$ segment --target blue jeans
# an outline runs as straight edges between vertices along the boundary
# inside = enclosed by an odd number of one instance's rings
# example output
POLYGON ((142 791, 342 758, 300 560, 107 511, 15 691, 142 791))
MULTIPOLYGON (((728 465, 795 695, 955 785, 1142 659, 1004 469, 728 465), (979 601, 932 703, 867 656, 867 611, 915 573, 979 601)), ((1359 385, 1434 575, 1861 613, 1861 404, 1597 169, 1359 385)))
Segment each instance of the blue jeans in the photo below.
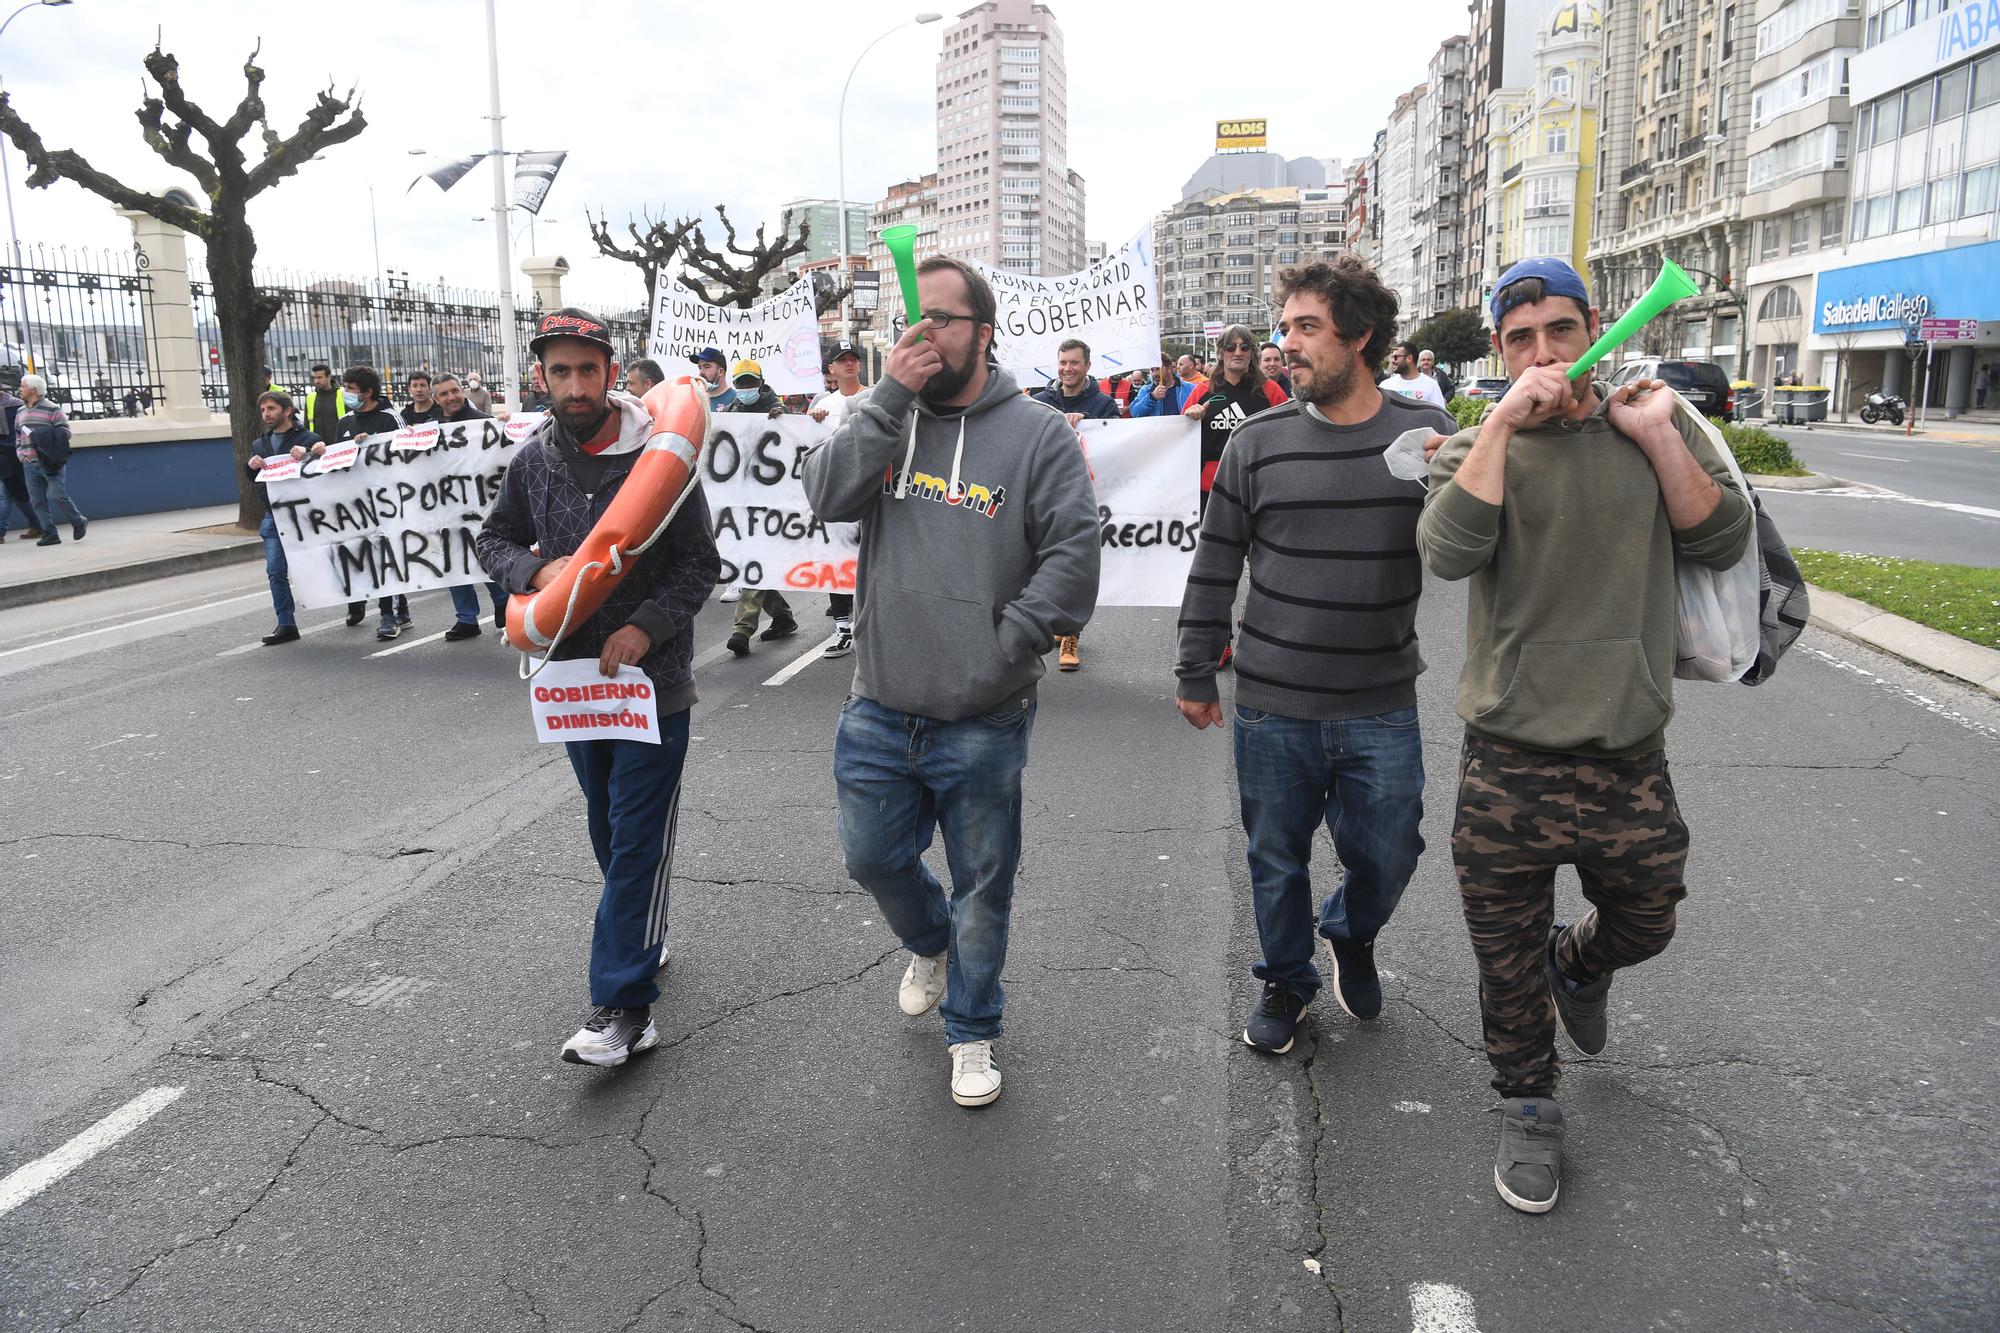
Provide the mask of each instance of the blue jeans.
POLYGON ((586 799, 589 837, 605 883, 596 914, 589 970, 591 1004, 627 1008, 653 1004, 661 994, 654 978, 666 931, 669 890, 682 774, 689 738, 689 711, 685 710, 659 718, 660 744, 601 739, 568 743, 565 747, 586 799))
POLYGON ((845 705, 837 728, 834 759, 840 837, 849 876, 873 895, 887 923, 910 952, 926 957, 948 952, 946 993, 939 1009, 949 1044, 999 1037, 1004 997, 1001 981, 1021 838, 1021 780, 1036 708, 1033 702, 949 723, 907 714, 856 696, 845 705), (953 886, 949 898, 922 857, 940 829, 953 886))
POLYGON ((46 472, 39 459, 24 462, 23 467, 33 509, 43 531, 55 531, 58 522, 66 521, 74 525, 87 522, 67 495, 64 468, 46 472), (69 516, 65 519, 60 516, 65 512, 69 516))
POLYGON ((1246 832, 1253 900, 1263 956, 1252 972, 1262 980, 1277 980, 1307 1002, 1319 991, 1320 977, 1313 963, 1315 922, 1308 865, 1315 835, 1323 822, 1344 869, 1342 883, 1328 895, 1318 914, 1318 933, 1338 940, 1369 941, 1387 923, 1424 849, 1420 826, 1425 775, 1416 707, 1331 723, 1298 719, 1235 706, 1234 746, 1241 813, 1246 832))
POLYGON ((448 589, 457 622, 477 625, 481 618, 477 585, 454 585, 448 589))
POLYGON ((289 586, 287 561, 274 519, 268 512, 259 525, 259 533, 263 541, 266 570, 278 626, 283 627, 295 626, 295 603, 289 586))

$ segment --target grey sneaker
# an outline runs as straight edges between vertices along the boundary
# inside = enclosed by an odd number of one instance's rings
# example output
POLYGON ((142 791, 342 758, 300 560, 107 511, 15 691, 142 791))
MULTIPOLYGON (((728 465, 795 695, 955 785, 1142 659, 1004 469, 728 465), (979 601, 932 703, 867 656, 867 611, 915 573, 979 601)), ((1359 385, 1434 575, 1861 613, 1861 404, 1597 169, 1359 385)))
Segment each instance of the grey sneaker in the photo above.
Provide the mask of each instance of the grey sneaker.
POLYGON ((1503 1201, 1516 1210, 1534 1214, 1546 1213, 1555 1207, 1560 1186, 1563 1115, 1554 1101, 1542 1097, 1518 1098, 1505 1098, 1498 1108, 1503 1118, 1494 1171, 1495 1186, 1503 1201))
POLYGON ((562 1047, 562 1058, 567 1062, 609 1067, 624 1063, 631 1056, 658 1045, 658 1032, 651 1019, 649 1006, 626 1009, 598 1006, 583 1027, 562 1047))
POLYGON ((1608 1036, 1608 993, 1610 978, 1604 978, 1586 985, 1578 985, 1565 978, 1557 964, 1557 945, 1567 926, 1558 921, 1551 930, 1547 955, 1547 968, 1559 1024, 1567 1037, 1581 1053, 1595 1056, 1604 1049, 1608 1036))

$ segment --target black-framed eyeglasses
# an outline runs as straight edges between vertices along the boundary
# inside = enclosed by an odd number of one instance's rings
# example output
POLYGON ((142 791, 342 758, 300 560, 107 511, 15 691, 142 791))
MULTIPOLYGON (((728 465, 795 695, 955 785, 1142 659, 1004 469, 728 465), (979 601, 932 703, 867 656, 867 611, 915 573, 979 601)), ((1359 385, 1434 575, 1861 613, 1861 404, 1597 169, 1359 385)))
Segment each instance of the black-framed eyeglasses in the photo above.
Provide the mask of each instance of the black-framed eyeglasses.
MULTIPOLYGON (((979 323, 977 317, 971 314, 945 311, 924 311, 922 317, 936 329, 941 330, 949 328, 954 323, 962 322, 979 323)), ((906 316, 896 316, 892 322, 892 328, 898 338, 907 332, 910 322, 906 316)))

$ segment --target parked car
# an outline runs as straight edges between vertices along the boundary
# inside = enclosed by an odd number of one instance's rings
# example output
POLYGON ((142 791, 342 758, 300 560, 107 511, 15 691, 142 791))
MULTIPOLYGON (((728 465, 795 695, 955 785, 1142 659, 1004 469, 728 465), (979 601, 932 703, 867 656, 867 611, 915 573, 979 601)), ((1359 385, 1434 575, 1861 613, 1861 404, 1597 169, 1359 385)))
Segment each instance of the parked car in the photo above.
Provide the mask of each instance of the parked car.
POLYGON ((1496 401, 1505 394, 1510 385, 1510 381, 1503 377, 1481 377, 1473 380, 1461 390, 1464 397, 1496 401))
POLYGON ((1647 358, 1624 363, 1611 376, 1607 384, 1616 387, 1637 379, 1658 379, 1666 382, 1705 415, 1731 421, 1735 419, 1734 393, 1729 375, 1722 366, 1712 361, 1647 358))

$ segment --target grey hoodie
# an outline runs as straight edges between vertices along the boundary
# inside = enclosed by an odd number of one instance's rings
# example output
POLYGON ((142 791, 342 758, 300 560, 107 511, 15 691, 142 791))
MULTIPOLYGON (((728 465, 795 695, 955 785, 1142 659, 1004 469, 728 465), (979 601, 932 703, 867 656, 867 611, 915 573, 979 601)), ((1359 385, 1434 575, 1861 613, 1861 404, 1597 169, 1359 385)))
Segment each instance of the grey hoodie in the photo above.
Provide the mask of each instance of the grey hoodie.
POLYGON ((993 368, 984 392, 972 406, 944 417, 893 378, 853 398, 842 425, 807 455, 802 476, 807 496, 821 520, 861 523, 853 693, 898 711, 949 722, 1031 699, 1055 637, 1079 633, 1094 609, 1099 577, 1099 533, 1094 491, 1077 435, 1054 410, 1025 398, 1009 373, 993 368))

